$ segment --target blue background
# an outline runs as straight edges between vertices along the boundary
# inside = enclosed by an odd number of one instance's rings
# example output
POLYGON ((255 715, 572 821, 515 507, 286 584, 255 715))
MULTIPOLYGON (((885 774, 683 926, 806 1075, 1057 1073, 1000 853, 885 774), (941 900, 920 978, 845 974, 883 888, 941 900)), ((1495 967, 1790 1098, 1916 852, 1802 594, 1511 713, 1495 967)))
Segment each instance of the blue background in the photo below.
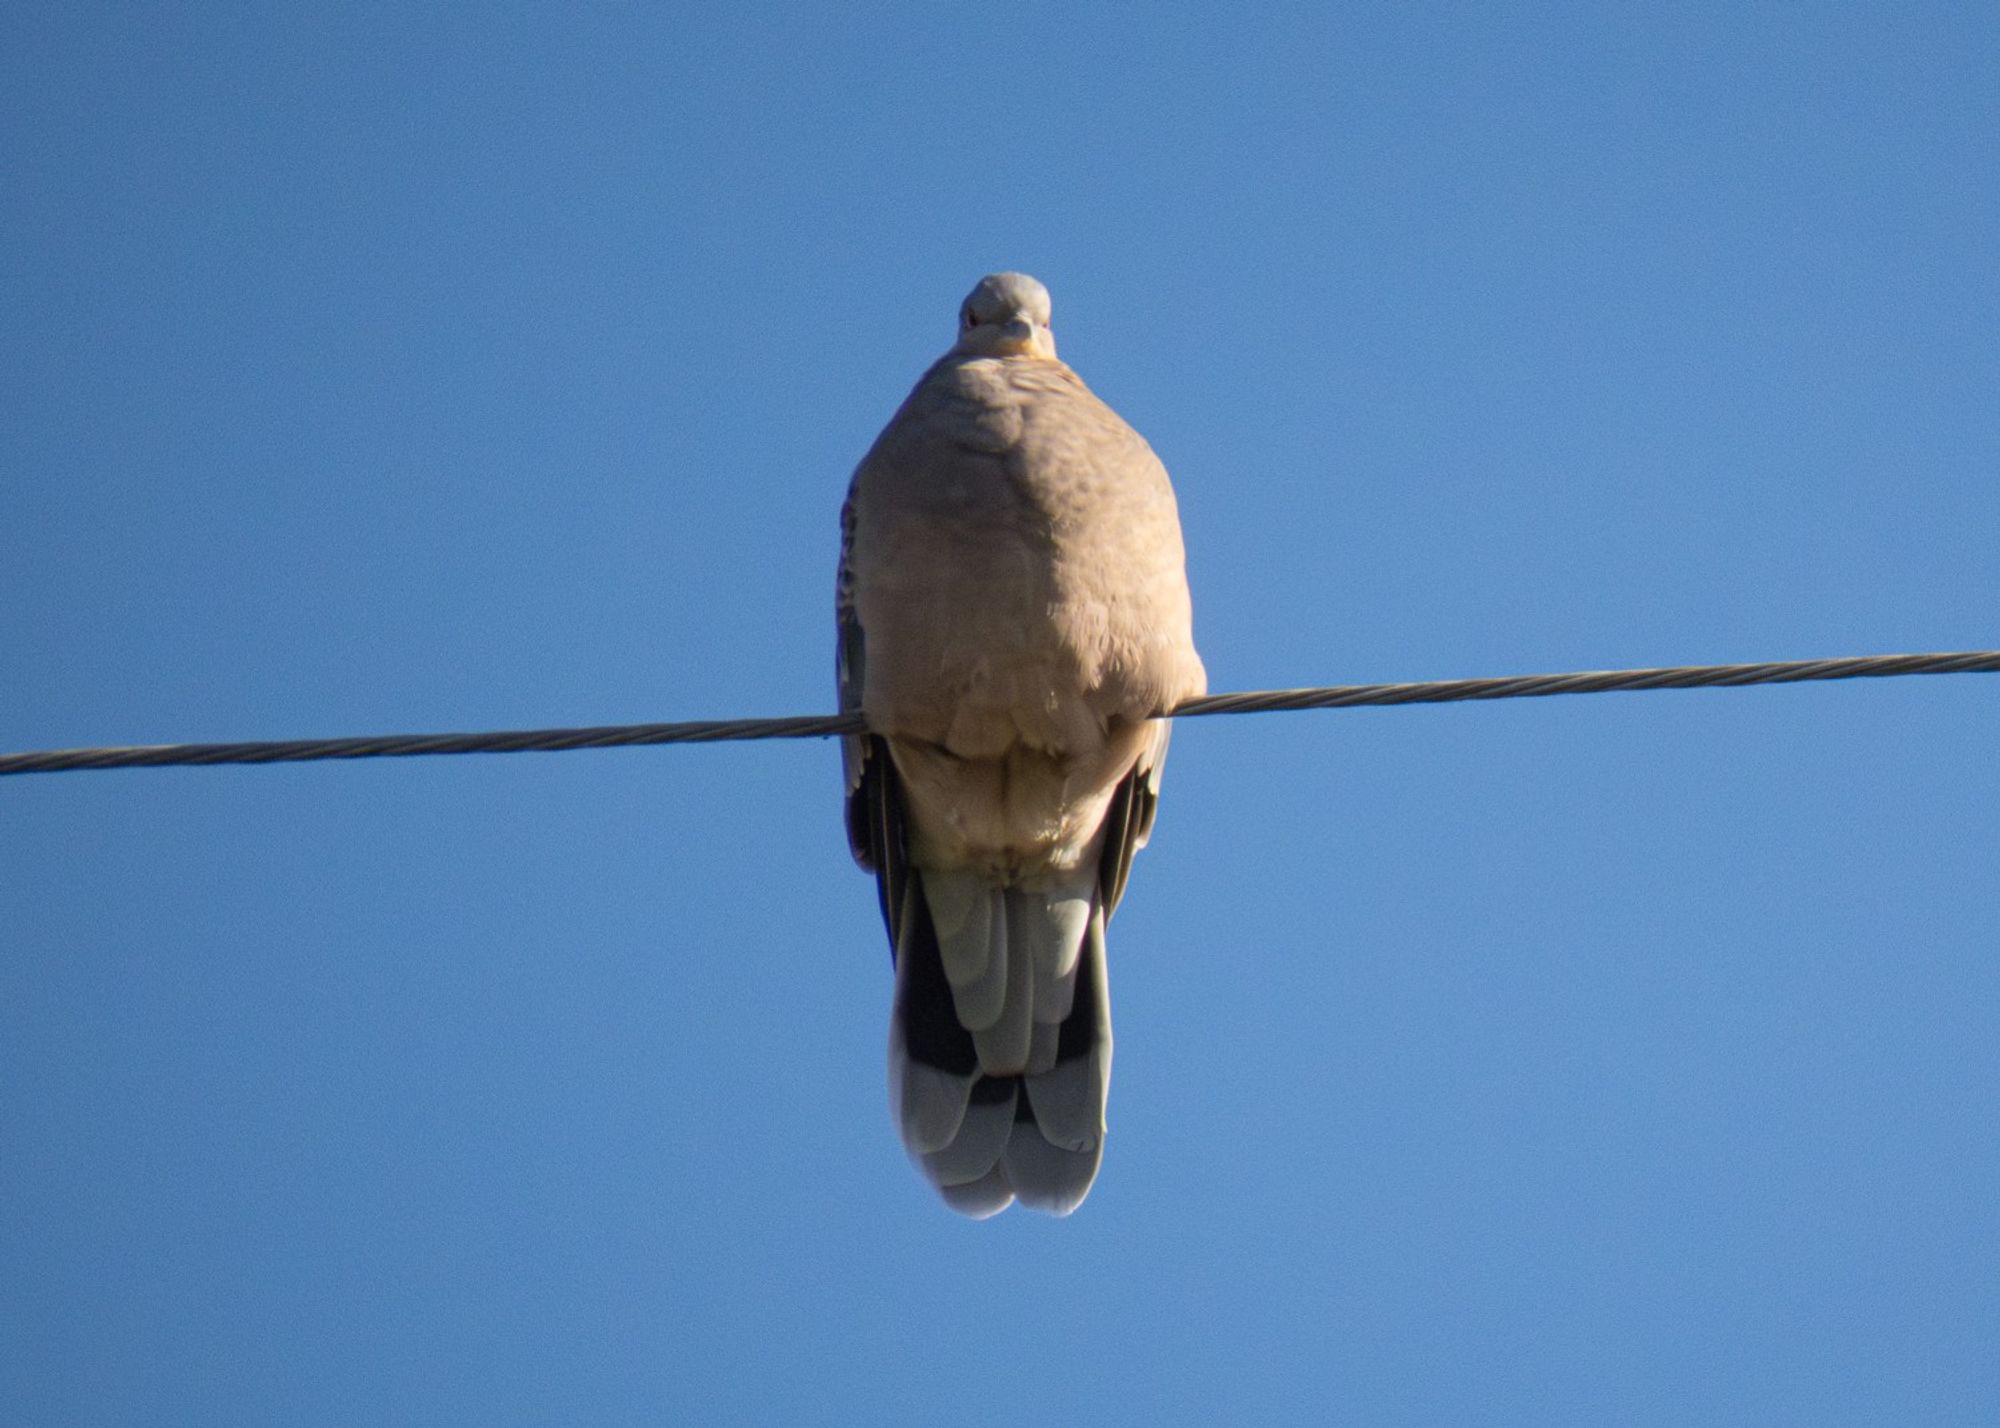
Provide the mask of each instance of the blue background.
MULTIPOLYGON (((854 461, 952 331, 956 302, 982 272, 1020 267, 1050 284, 1063 354, 1153 442, 1178 480, 1201 643, 1216 689, 2000 646, 2000 20, 1990 4, 1725 5, 1616 6, 401 7, 9 6, 0 22, 0 749, 824 712, 830 707, 835 515, 854 461)), ((823 742, 265 768, 70 774, 0 782, 0 1421, 35 1424, 1324 1422, 1990 1423, 2000 1418, 2000 682, 1963 678, 1190 721, 1178 730, 1160 826, 1111 937, 1118 1054, 1105 1173, 1073 1220, 953 1218, 902 1161, 881 1084, 890 971, 872 890, 843 845, 836 750, 823 742)))

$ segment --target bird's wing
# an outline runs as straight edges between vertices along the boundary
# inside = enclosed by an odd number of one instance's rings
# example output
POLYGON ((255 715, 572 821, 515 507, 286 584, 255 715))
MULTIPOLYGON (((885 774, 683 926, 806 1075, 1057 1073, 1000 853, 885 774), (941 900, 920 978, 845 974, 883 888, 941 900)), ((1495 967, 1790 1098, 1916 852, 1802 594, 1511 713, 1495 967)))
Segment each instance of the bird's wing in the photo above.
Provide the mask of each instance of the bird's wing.
MULTIPOLYGON (((904 890, 908 876, 900 796, 893 764, 881 737, 866 733, 842 737, 847 829, 852 854, 861 867, 876 874, 881 907, 892 951, 896 944, 904 905, 904 890)), ((851 493, 841 512, 842 545, 836 588, 837 647, 836 672, 839 712, 860 712, 865 678, 866 638, 855 605, 851 560, 854 526, 854 506, 851 493)))
POLYGON ((1135 854, 1148 843, 1157 813, 1161 775, 1171 733, 1171 724, 1163 719, 1154 724, 1156 730, 1141 757, 1115 790, 1104 820, 1104 841, 1098 865, 1098 881, 1105 917, 1109 918, 1118 906, 1127 883, 1135 854))

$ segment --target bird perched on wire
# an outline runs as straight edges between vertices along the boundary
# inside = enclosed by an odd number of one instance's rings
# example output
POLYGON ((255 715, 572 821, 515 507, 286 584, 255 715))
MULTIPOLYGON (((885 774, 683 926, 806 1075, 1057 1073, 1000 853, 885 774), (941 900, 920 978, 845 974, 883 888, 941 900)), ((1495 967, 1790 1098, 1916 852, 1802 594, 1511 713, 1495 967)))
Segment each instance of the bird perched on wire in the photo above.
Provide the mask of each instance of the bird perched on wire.
POLYGON ((927 371, 856 469, 844 508, 837 598, 839 707, 863 713, 868 733, 844 740, 848 832, 856 861, 876 875, 896 971, 888 1064, 892 1110, 908 1154, 955 1211, 985 1218, 1014 1202, 1062 1216, 1082 1203, 1101 1164, 1111 1049, 1104 929, 1152 827, 1170 725, 1152 717, 1205 690, 1205 672, 1195 649, 1177 508, 1165 470, 1146 442, 1056 357, 1048 290, 1023 273, 985 276, 962 304, 956 345, 927 371))

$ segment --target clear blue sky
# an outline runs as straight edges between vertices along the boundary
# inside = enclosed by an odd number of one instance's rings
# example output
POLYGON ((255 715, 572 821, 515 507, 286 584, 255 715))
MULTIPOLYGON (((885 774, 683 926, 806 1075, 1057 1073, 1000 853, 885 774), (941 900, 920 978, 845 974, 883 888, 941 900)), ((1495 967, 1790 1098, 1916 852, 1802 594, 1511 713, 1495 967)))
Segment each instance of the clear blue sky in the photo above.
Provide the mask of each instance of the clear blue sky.
MULTIPOLYGON (((0 39, 0 749, 820 712, 829 708, 836 512, 855 459, 953 329, 955 303, 982 272, 1019 267, 1050 284, 1064 353, 1159 449, 1180 489, 1201 645, 1217 689, 2000 645, 2000 16, 1990 4, 1518 6, 682 7, 8 6, 0 39)), ((902 1161, 882 1088, 889 966, 871 886, 847 858, 835 749, 820 743, 21 778, 0 783, 0 1422, 48 1424, 1982 1423, 2000 1418, 2000 680, 1966 678, 1203 721, 1178 730, 1158 833, 1112 933, 1118 1057, 1105 1173, 1073 1220, 953 1218, 902 1161)))

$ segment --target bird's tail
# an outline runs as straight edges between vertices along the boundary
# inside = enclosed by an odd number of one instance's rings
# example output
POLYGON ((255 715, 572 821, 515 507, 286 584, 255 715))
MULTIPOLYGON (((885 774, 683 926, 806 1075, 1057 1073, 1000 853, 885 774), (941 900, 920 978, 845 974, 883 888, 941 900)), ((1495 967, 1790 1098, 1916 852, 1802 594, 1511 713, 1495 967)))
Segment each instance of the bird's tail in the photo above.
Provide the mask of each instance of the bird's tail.
POLYGON ((954 1210, 981 1219, 1013 1203, 1064 1216, 1083 1203, 1101 1162, 1112 1045, 1106 966, 1104 898, 1094 871, 1002 887, 980 872, 915 869, 902 890, 889 1072, 892 1105, 907 1152, 954 1210))

